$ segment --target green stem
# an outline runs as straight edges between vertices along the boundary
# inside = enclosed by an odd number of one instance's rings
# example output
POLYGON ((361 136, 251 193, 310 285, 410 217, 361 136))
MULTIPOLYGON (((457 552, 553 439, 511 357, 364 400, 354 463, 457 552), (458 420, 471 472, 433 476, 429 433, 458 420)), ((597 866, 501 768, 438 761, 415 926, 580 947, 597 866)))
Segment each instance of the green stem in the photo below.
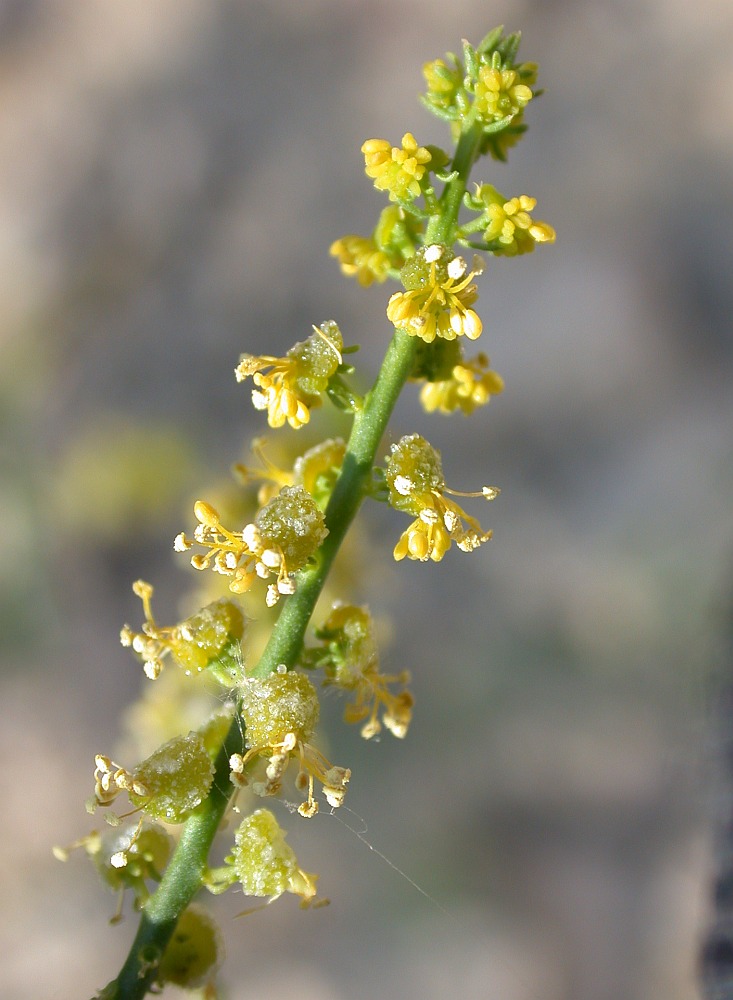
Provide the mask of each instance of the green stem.
POLYGON ((458 175, 445 188, 440 199, 440 213, 431 219, 426 231, 425 244, 438 243, 450 247, 454 242, 459 214, 472 166, 476 158, 478 149, 483 133, 480 123, 468 123, 459 139, 451 168, 458 175))
MULTIPOLYGON (((296 592, 284 600, 283 607, 260 661, 252 671, 252 676, 266 676, 282 664, 292 667, 301 651, 306 630, 335 557, 365 495, 380 444, 392 412, 412 368, 419 340, 397 329, 388 348, 376 382, 355 415, 343 465, 324 516, 329 533, 312 564, 296 574, 296 592)), ((142 1000, 155 982, 157 966, 180 916, 202 886, 210 848, 230 800, 229 761, 231 754, 244 752, 242 728, 237 712, 217 758, 211 794, 185 823, 180 840, 158 888, 144 906, 136 937, 119 976, 100 994, 106 1000, 142 1000)), ((468 128, 460 138, 452 166, 459 175, 447 185, 440 199, 440 214, 432 217, 427 227, 425 243, 453 244, 459 211, 481 135, 480 129, 468 128)))

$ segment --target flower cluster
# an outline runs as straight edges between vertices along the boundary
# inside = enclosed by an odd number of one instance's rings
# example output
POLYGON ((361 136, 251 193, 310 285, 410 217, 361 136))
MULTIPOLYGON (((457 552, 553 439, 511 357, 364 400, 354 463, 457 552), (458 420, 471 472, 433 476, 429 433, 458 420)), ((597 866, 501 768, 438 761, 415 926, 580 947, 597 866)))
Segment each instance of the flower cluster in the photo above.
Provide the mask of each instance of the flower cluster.
POLYGON ((160 747, 132 772, 114 763, 109 757, 99 754, 95 758, 95 793, 89 804, 89 811, 94 812, 98 806, 109 806, 122 791, 126 792, 134 808, 144 811, 149 817, 171 823, 182 823, 206 797, 213 781, 213 765, 202 735, 192 731, 186 736, 176 737, 160 747))
POLYGON ((537 244, 555 242, 556 236, 554 229, 548 223, 533 219, 530 214, 536 206, 536 199, 524 194, 507 200, 491 185, 485 184, 477 187, 476 195, 471 204, 482 204, 485 208, 485 220, 487 225, 483 236, 488 248, 492 253, 512 256, 532 252, 537 244))
POLYGON ((399 561, 406 557, 422 561, 440 561, 454 542, 463 551, 472 551, 491 538, 492 531, 484 532, 479 523, 444 493, 467 497, 482 497, 487 500, 494 500, 499 492, 496 488, 486 486, 478 493, 457 493, 446 487, 439 453, 419 434, 404 437, 393 445, 385 469, 385 477, 389 490, 389 502, 395 509, 415 515, 415 520, 402 535, 394 550, 394 558, 399 561))
POLYGON ((432 343, 436 337, 451 340, 464 335, 470 340, 478 339, 482 331, 482 323, 478 315, 471 307, 479 295, 473 280, 483 269, 483 262, 477 256, 469 273, 464 258, 455 256, 445 247, 434 244, 420 250, 402 269, 402 279, 406 290, 392 294, 387 307, 387 316, 397 329, 401 329, 411 336, 417 336, 427 343, 432 343))
POLYGON ((488 124, 500 123, 507 124, 521 112, 533 96, 531 88, 523 83, 515 70, 483 65, 479 70, 474 92, 474 109, 476 114, 488 124))
POLYGON ((196 543, 209 551, 191 556, 191 563, 196 570, 211 569, 229 578, 229 590, 238 594, 248 591, 256 579, 276 575, 276 581, 268 586, 266 600, 267 606, 274 606, 281 596, 295 593, 294 573, 305 565, 327 535, 323 513, 306 490, 297 486, 286 486, 257 513, 255 520, 236 533, 224 527, 215 508, 201 499, 194 504, 194 514, 199 522, 190 540, 183 532, 175 538, 174 549, 180 552, 190 550, 196 543))
POLYGON ((407 131, 402 138, 402 147, 394 147, 385 139, 368 139, 361 148, 365 161, 365 171, 368 177, 373 178, 375 189, 388 192, 391 201, 398 202, 414 201, 421 193, 421 181, 432 158, 430 151, 426 147, 419 146, 413 135, 407 131))
POLYGON ((473 360, 462 360, 452 367, 447 377, 428 381, 422 386, 420 400, 427 413, 437 411, 448 414, 458 410, 467 415, 473 412, 476 408, 487 404, 492 396, 503 391, 504 383, 500 375, 489 367, 489 358, 480 352, 473 360))
POLYGON ((104 833, 94 831, 65 848, 54 847, 54 855, 60 860, 67 860, 71 850, 82 848, 93 862, 104 882, 118 894, 118 908, 111 920, 111 924, 120 921, 125 890, 132 890, 135 908, 140 909, 150 896, 147 882, 159 882, 172 851, 173 839, 160 825, 145 820, 108 828, 104 833))
POLYGON ((464 87, 464 70, 459 60, 450 53, 447 57, 451 64, 440 58, 424 63, 422 70, 427 86, 427 91, 423 99, 424 103, 435 113, 442 117, 453 118, 455 113, 466 113, 469 106, 464 87))
POLYGON ((500 28, 488 34, 476 48, 464 41, 462 59, 451 53, 444 59, 436 59, 425 64, 422 71, 428 88, 421 101, 433 114, 451 123, 453 138, 457 140, 464 125, 480 125, 485 133, 481 151, 501 160, 506 159, 506 152, 527 129, 522 120, 524 108, 537 94, 532 88, 536 82, 537 66, 531 63, 516 63, 520 37, 517 33, 505 36, 500 28))
POLYGON ((316 884, 318 877, 303 870, 298 863, 295 853, 285 840, 286 836, 272 812, 266 809, 258 809, 243 820, 236 830, 233 849, 225 859, 225 866, 208 870, 206 884, 211 892, 222 892, 235 882, 239 882, 245 895, 257 897, 268 897, 268 903, 274 901, 287 891, 301 897, 301 907, 308 907, 316 895, 316 884))
POLYGON ((310 409, 320 405, 323 394, 342 363, 343 339, 336 323, 328 321, 314 328, 315 334, 293 346, 283 358, 243 354, 234 372, 238 382, 251 376, 256 387, 252 393, 253 404, 257 410, 267 410, 269 425, 274 428, 282 427, 286 422, 296 430, 310 422, 310 409))
POLYGON ((423 223, 416 215, 399 205, 389 204, 382 211, 373 233, 368 237, 350 234, 335 241, 330 248, 330 254, 338 258, 341 271, 346 277, 355 277, 364 288, 376 282, 381 283, 388 278, 398 278, 401 267, 414 254, 422 232, 423 223))

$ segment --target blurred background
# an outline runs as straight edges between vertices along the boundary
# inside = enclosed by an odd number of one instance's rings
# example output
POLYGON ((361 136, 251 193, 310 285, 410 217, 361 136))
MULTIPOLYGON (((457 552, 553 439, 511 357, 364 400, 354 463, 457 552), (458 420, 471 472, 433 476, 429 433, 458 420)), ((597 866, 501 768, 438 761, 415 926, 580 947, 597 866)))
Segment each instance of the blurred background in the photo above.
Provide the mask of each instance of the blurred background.
MULTIPOLYGON (((732 310, 733 10, 728 0, 451 0, 269 0, 105 0, 0 0, 0 364, 2 585, 0 908, 0 994, 10 1000, 87 997, 114 976, 134 934, 134 919, 109 927, 115 903, 80 852, 62 866, 50 854, 95 825, 84 812, 95 752, 115 753, 131 739, 127 708, 142 690, 143 673, 117 641, 120 625, 142 621, 130 583, 140 577, 155 583, 157 618, 171 623, 195 580, 171 549, 173 536, 192 525, 191 500, 214 495, 265 423, 232 373, 241 352, 280 354, 324 319, 337 319, 365 375, 375 372, 389 336, 383 286, 366 291, 341 277, 327 247, 340 234, 370 232, 384 201, 364 175, 359 146, 369 136, 447 143, 446 129, 417 104, 423 62, 480 39, 496 24, 523 31, 522 57, 539 63, 544 96, 528 108, 529 134, 504 165, 485 162, 475 173, 510 196, 529 192, 558 234, 557 244, 526 258, 492 261, 481 281, 482 343, 507 390, 470 420, 423 415, 409 387, 392 422, 395 435, 418 430, 442 451, 448 484, 460 490, 500 485, 501 499, 478 512, 495 539, 471 558, 452 551, 440 566, 391 563, 390 549, 405 520, 390 511, 368 511, 343 569, 351 600, 368 603, 384 625, 383 670, 411 669, 417 712, 408 739, 366 743, 338 724, 342 706, 330 700, 323 709, 332 759, 354 770, 345 811, 305 823, 280 812, 304 868, 318 873, 331 907, 303 914, 292 897, 246 920, 229 919, 247 904, 234 893, 215 902, 228 950, 222 993, 233 1000, 364 1000, 375 997, 523 1000, 693 1000, 697 949, 709 918, 715 762, 711 704, 725 667, 724 632, 730 589, 733 396, 732 310)), ((314 430, 333 432, 324 409, 314 430)))

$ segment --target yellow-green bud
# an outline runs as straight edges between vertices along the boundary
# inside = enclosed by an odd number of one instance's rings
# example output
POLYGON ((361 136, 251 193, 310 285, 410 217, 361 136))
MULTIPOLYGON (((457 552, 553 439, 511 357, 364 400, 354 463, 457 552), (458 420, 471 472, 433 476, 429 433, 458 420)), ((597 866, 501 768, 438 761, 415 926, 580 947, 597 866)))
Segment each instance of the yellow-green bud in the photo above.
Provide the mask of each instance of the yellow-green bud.
POLYGON ((392 447, 385 469, 385 478, 390 491, 389 503, 396 509, 417 514, 424 508, 425 502, 419 496, 442 490, 445 485, 440 454, 421 435, 414 434, 404 437, 392 447))
POLYGON ((285 834, 270 811, 261 808, 242 821, 235 835, 235 844, 231 854, 227 860, 233 867, 245 893, 252 896, 277 898, 285 892, 290 891, 302 897, 302 905, 307 905, 316 893, 316 877, 304 872, 299 866, 295 853, 285 840, 285 834))
POLYGON ((301 487, 285 487, 258 512, 254 522, 260 533, 264 547, 272 547, 281 549, 288 572, 293 572, 303 567, 311 555, 315 552, 327 535, 324 515, 311 495, 301 487))
POLYGON ((136 769, 133 776, 135 785, 145 789, 145 795, 133 791, 128 792, 131 802, 152 817, 172 823, 181 823, 207 796, 213 780, 214 768, 203 738, 199 733, 192 732, 185 736, 176 737, 159 748, 136 769))
POLYGON ((293 671, 282 673, 275 672, 264 678, 251 678, 243 688, 242 715, 245 725, 245 740, 248 748, 272 745, 282 742, 287 734, 294 733, 298 740, 305 742, 310 738, 318 721, 319 707, 317 691, 309 679, 304 674, 293 671))
POLYGON ((197 673, 207 668, 219 682, 230 687, 241 682, 244 674, 239 644, 244 633, 245 621, 240 607, 231 600, 221 599, 208 605, 184 621, 173 633, 170 644, 172 653, 178 663, 189 673, 197 673))

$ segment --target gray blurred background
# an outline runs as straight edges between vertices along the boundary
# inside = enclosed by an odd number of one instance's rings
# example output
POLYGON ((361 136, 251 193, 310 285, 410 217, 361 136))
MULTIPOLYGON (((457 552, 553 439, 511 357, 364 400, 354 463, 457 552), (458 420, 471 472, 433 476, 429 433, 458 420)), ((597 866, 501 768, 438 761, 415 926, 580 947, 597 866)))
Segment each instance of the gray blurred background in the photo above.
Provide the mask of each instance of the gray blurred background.
POLYGON ((394 433, 421 432, 443 451, 446 478, 456 489, 501 486, 501 499, 479 513, 495 539, 472 557, 452 551, 440 566, 392 564, 389 549, 406 522, 393 512, 366 512, 368 539, 355 548, 348 597, 393 620, 383 669, 411 669, 417 712, 408 740, 367 744, 338 724, 340 704, 325 706, 330 753, 354 772, 342 820, 365 838, 327 816, 297 823, 281 811, 304 868, 318 872, 331 907, 302 914, 291 896, 247 920, 230 920, 245 904, 236 894, 215 902, 229 951, 222 983, 230 1000, 364 1000, 377 996, 432 1000, 452 994, 490 1000, 693 1000, 695 960, 708 915, 714 763, 710 708, 721 672, 731 559, 732 294, 733 10, 728 0, 515 1, 237 0, 1 0, 0 5, 0 365, 2 592, 0 993, 9 1000, 86 997, 112 977, 128 948, 135 920, 108 926, 115 904, 81 854, 60 866, 49 847, 85 834, 93 755, 125 743, 124 711, 142 687, 142 673, 117 643, 120 625, 141 620, 131 580, 153 580, 160 621, 171 622, 192 578, 170 552, 173 535, 191 525, 190 500, 218 482, 265 424, 231 374, 241 351, 279 354, 324 319, 336 318, 365 373, 374 373, 389 336, 383 287, 366 291, 340 277, 327 246, 345 232, 369 232, 384 202, 364 176, 359 146, 372 136, 446 143, 446 130, 417 104, 423 62, 480 38, 498 22, 523 31, 522 56, 539 62, 546 94, 528 109, 529 134, 504 166, 485 162, 475 174, 510 195, 531 193, 559 240, 528 258, 492 261, 481 282, 482 345, 507 383, 506 393, 470 420, 423 415, 410 388, 395 415, 394 433))

